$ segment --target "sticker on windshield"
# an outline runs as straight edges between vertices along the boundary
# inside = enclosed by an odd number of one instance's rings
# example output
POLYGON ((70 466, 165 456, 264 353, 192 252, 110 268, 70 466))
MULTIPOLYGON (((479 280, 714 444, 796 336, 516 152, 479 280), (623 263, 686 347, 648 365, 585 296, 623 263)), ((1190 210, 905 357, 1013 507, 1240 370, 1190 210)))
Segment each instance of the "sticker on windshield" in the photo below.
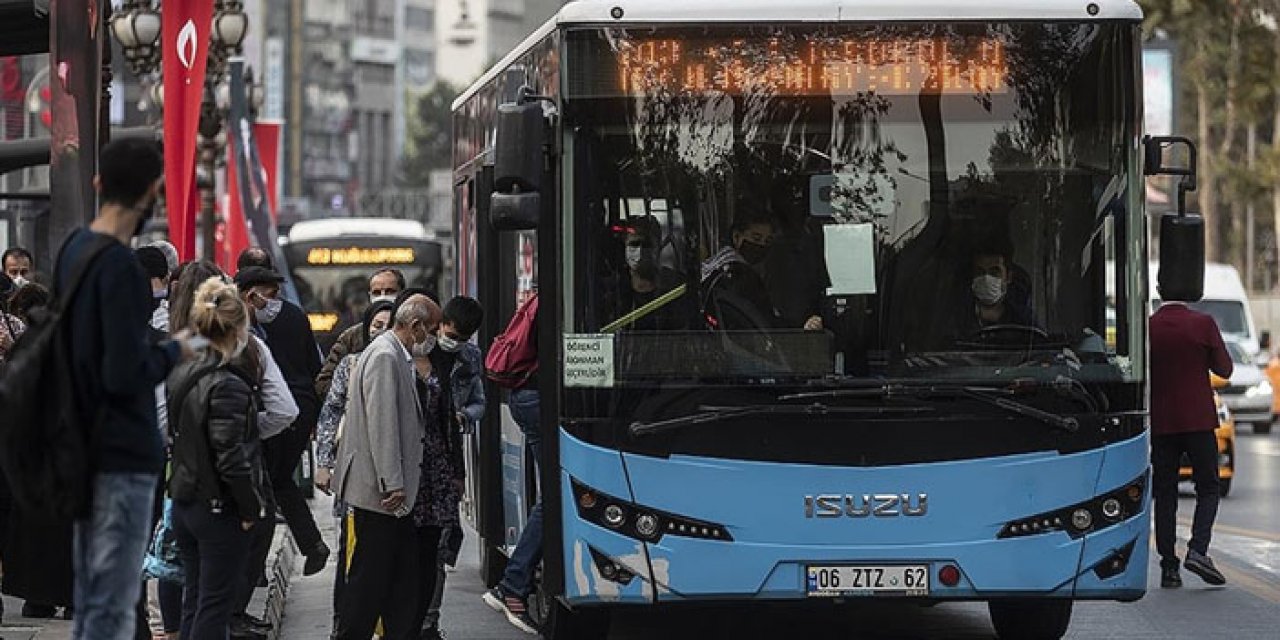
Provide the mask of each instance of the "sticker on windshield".
POLYGON ((564 378, 563 382, 565 387, 584 387, 609 388, 614 385, 614 336, 609 334, 566 334, 564 338, 564 378))
POLYGON ((874 254, 875 247, 872 224, 839 224, 825 226, 823 230, 825 255, 831 286, 828 290, 828 295, 852 295, 876 293, 874 254))

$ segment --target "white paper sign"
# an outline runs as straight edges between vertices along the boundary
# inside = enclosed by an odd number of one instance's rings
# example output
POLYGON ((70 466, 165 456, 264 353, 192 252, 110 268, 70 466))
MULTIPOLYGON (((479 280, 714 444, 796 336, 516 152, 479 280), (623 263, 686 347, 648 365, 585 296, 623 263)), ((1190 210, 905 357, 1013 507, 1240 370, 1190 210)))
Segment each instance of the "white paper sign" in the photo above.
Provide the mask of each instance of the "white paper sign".
POLYGON ((876 293, 874 250, 875 250, 873 224, 840 224, 824 226, 824 253, 831 284, 827 295, 852 295, 876 293))
POLYGON ((608 388, 614 386, 614 336, 610 334, 566 334, 564 338, 564 387, 601 387, 608 388))

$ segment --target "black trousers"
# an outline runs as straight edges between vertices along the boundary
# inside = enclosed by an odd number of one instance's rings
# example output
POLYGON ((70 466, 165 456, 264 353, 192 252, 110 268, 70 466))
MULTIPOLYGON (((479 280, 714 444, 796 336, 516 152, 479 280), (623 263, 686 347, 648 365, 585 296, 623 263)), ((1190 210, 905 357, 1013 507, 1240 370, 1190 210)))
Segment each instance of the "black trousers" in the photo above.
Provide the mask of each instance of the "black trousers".
POLYGON ((310 443, 310 431, 299 427, 298 423, 283 432, 263 441, 265 463, 276 502, 300 550, 308 555, 323 538, 313 518, 304 496, 293 477, 302 455, 310 443))
POLYGON ((183 614, 180 634, 183 640, 226 640, 240 582, 250 549, 251 533, 243 530, 239 517, 230 513, 213 514, 206 505, 176 503, 174 507, 175 534, 181 552, 185 579, 183 599, 183 614))
POLYGON ((266 519, 258 521, 250 531, 251 538, 248 559, 244 566, 241 578, 237 585, 236 601, 234 611, 238 613, 246 613, 254 592, 258 586, 259 580, 263 577, 276 526, 274 515, 270 515, 266 519))
POLYGON ((1220 498, 1217 439, 1212 431, 1198 431, 1186 433, 1152 436, 1153 498, 1154 502, 1156 547, 1161 559, 1161 568, 1176 568, 1180 564, 1175 548, 1180 460, 1185 452, 1189 460, 1196 494, 1196 502, 1192 526, 1192 537, 1187 547, 1203 554, 1207 553, 1220 498))
POLYGON ((442 528, 437 526, 427 526, 425 527, 415 527, 415 542, 418 548, 418 562, 417 577, 419 581, 419 595, 412 628, 419 630, 423 629, 435 597, 436 585, 441 572, 438 564, 439 550, 442 528))
POLYGON ((381 619, 384 631, 383 640, 417 640, 420 631, 414 624, 421 601, 419 593, 420 547, 411 517, 398 518, 354 507, 349 517, 354 519, 354 536, 347 541, 352 559, 346 569, 346 580, 340 596, 337 624, 333 636, 334 640, 368 640, 373 634, 377 621, 381 619))

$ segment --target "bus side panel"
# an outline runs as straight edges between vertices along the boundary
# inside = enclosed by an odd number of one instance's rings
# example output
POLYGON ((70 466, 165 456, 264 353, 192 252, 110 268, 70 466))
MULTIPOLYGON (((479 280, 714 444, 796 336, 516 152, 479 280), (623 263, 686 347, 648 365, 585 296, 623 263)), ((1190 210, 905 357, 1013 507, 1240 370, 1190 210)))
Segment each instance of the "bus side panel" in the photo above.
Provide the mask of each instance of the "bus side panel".
POLYGON ((569 436, 561 429, 561 460, 560 487, 563 506, 562 540, 565 563, 565 598, 570 604, 608 602, 643 604, 652 603, 655 597, 654 581, 647 551, 642 542, 615 533, 578 517, 572 484, 575 480, 610 496, 628 501, 632 498, 621 456, 618 452, 586 444, 569 436), (607 559, 634 574, 630 579, 605 578, 596 559, 607 559))

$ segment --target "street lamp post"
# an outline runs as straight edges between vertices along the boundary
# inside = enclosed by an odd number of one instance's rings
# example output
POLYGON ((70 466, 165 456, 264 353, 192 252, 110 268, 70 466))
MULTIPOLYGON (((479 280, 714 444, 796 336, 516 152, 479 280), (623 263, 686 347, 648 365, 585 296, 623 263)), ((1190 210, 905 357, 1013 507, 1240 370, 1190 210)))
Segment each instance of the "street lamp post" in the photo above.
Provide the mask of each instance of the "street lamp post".
MULTIPOLYGON (((239 54, 249 27, 249 20, 240 0, 216 0, 198 129, 197 159, 198 171, 197 188, 200 192, 201 253, 205 258, 212 259, 216 250, 215 175, 226 149, 225 121, 228 106, 219 101, 220 87, 224 85, 228 58, 239 54)), ((159 79, 162 48, 158 46, 162 22, 162 6, 157 8, 155 0, 125 0, 110 19, 111 32, 121 44, 131 72, 145 82, 152 82, 152 100, 159 108, 163 108, 163 84, 159 79)))

